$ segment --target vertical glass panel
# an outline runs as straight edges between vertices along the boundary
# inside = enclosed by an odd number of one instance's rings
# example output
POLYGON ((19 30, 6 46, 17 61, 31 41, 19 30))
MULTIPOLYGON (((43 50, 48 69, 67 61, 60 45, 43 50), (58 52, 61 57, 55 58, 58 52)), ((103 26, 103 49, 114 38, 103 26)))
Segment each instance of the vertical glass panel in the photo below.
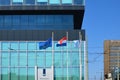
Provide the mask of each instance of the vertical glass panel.
POLYGON ((49 3, 52 4, 60 4, 60 0, 50 0, 49 3))
POLYGON ((69 80, 73 80, 72 77, 71 73, 72 75, 72 68, 68 68, 68 77, 67 75, 68 79, 69 80))
POLYGON ((2 54, 2 66, 4 67, 8 67, 9 63, 9 56, 8 52, 1 52, 2 54))
POLYGON ((82 79, 84 80, 84 66, 82 66, 82 79))
POLYGON ((45 15, 39 15, 37 19, 37 24, 40 25, 45 24, 45 15))
POLYGON ((10 0, 0 0, 0 5, 10 5, 10 0))
POLYGON ((15 25, 20 25, 20 16, 19 15, 15 15, 13 16, 12 17, 12 24, 15 25))
POLYGON ((28 80, 34 80, 35 79, 34 74, 35 76, 34 72, 35 74, 34 69, 35 68, 28 68, 28 80))
POLYGON ((25 42, 21 42, 19 43, 20 47, 20 50, 27 50, 27 43, 25 42))
POLYGON ((83 0, 74 0, 74 4, 83 4, 83 0))
POLYGON ((72 80, 79 80, 80 79, 79 74, 80 76, 79 68, 72 68, 72 74, 71 72, 72 80))
POLYGON ((20 68, 20 71, 19 80, 27 80, 27 69, 25 68, 20 68))
POLYGON ((62 0, 62 4, 72 4, 72 0, 62 0))
POLYGON ((28 50, 36 50, 36 47, 35 42, 28 42, 28 50))
POLYGON ((18 50, 18 46, 19 46, 18 42, 11 42, 11 44, 10 49, 15 51, 18 50))
POLYGON ((36 57, 35 51, 33 52, 28 52, 28 66, 30 66, 34 67, 35 65, 35 58, 36 60, 35 55, 36 57))
POLYGON ((62 24, 62 16, 61 15, 57 15, 53 17, 55 17, 55 24, 62 24))
POLYGON ((14 67, 18 66, 18 54, 15 50, 14 53, 12 50, 11 55, 11 66, 14 67))
POLYGON ((13 2, 23 2, 23 0, 13 0, 13 2))
POLYGON ((55 80, 63 80, 63 76, 61 75, 63 75, 62 72, 62 68, 55 68, 55 80))
POLYGON ((73 51, 71 55, 72 57, 71 62, 72 66, 79 66, 79 55, 77 51, 77 54, 74 50, 74 53, 73 51))
POLYGON ((72 57, 71 55, 72 51, 69 51, 68 54, 68 66, 72 67, 71 66, 73 65, 71 63, 72 59, 71 61, 72 57))
POLYGON ((18 68, 10 68, 10 79, 13 80, 18 80, 18 68))
POLYGON ((4 24, 7 25, 11 25, 12 23, 12 17, 10 15, 6 15, 5 17, 4 15, 4 24))
POLYGON ((45 65, 45 60, 44 51, 39 52, 41 51, 37 52, 37 65, 40 67, 44 67, 45 65))
POLYGON ((0 25, 4 25, 3 24, 4 17, 2 16, 0 16, 0 25))
POLYGON ((74 20, 73 22, 73 16, 71 15, 63 15, 62 18, 62 23, 65 24, 73 25, 74 20))
POLYGON ((35 4, 35 0, 25 0, 25 4, 28 4, 26 5, 31 4, 35 4))
POLYGON ((36 19, 37 20, 35 15, 29 15, 29 25, 32 25, 34 27, 33 25, 36 25, 36 21, 37 23, 36 19))
MULTIPOLYGON (((67 68, 63 68, 63 80, 67 80, 67 68)), ((78 80, 77 78, 76 80, 78 80)))
POLYGON ((2 50, 7 50, 8 51, 10 47, 10 46, 9 42, 2 42, 1 45, 2 43, 2 48, 1 46, 2 50))
POLYGON ((49 25, 54 23, 54 15, 46 15, 46 18, 45 16, 46 19, 45 21, 47 25, 48 23, 49 25))
POLYGON ((48 0, 37 0, 38 4, 43 4, 43 5, 48 3, 48 0))
POLYGON ((23 0, 13 0, 12 3, 15 4, 22 4, 23 2, 23 0))
POLYGON ((62 55, 61 57, 62 53, 56 51, 54 55, 55 55, 54 59, 55 57, 54 65, 55 63, 55 67, 61 67, 62 65, 62 55))
POLYGON ((67 61, 68 63, 67 58, 67 52, 65 51, 63 51, 62 55, 63 61, 62 59, 63 63, 63 66, 66 67, 67 65, 67 61))
POLYGON ((27 64, 27 56, 26 52, 21 52, 19 53, 20 57, 20 63, 19 61, 20 66, 26 66, 27 64))
POLYGON ((27 15, 23 15, 19 18, 21 18, 20 23, 21 21, 21 25, 28 25, 28 16, 27 15))
POLYGON ((52 65, 52 51, 50 52, 46 52, 46 67, 51 67, 52 65))
POLYGON ((2 72, 1 79, 4 80, 8 80, 8 68, 2 68, 2 72))

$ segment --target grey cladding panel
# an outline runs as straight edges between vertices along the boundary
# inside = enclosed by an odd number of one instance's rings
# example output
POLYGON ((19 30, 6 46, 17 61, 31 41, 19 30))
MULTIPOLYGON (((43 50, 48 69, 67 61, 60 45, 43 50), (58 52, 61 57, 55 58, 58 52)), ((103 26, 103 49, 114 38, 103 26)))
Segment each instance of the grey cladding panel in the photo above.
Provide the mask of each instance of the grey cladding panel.
POLYGON ((25 40, 30 41, 35 41, 33 40, 38 41, 43 41, 47 40, 47 39, 52 37, 52 32, 54 32, 54 40, 57 41, 61 39, 62 37, 67 36, 66 32, 68 32, 68 40, 72 41, 73 40, 78 40, 79 38, 79 32, 83 32, 81 33, 82 35, 82 40, 85 40, 85 32, 83 29, 82 31, 78 30, 0 30, 0 39, 1 41, 5 40, 12 41, 27 41, 25 40))

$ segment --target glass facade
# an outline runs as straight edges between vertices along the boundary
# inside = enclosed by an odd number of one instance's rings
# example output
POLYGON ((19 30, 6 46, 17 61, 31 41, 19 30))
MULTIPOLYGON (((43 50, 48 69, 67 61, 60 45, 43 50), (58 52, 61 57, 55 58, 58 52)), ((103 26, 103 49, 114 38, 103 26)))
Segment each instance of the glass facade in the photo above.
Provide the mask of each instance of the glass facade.
POLYGON ((85 66, 86 44, 84 30, 79 30, 81 29, 82 19, 83 18, 82 14, 84 14, 84 9, 78 9, 80 8, 84 8, 84 0, 0 0, 0 11, 3 13, 0 13, 0 66, 0 80, 81 80, 85 80, 85 66), (52 47, 50 47, 46 49, 39 49, 39 42, 44 41, 49 35, 50 37, 53 31, 56 34, 52 37, 55 38, 55 41, 52 41, 52 47), (67 33, 69 34, 67 42, 67 46, 59 47, 55 47, 58 42, 58 38, 63 36, 66 32, 67 33), (79 42, 80 41, 80 47, 74 47, 75 44, 73 40, 78 40, 79 42), (84 36, 79 40, 80 35, 81 36, 84 36), (41 71, 44 75, 42 73, 42 78, 41 75, 41 71), (46 77, 50 79, 48 79, 44 78, 46 77), (31 12, 31 11, 35 11, 36 12, 31 12), (8 8, 8 12, 6 12, 7 10, 8 8), (81 11, 79 14, 79 10, 81 11), (38 75, 37 77, 36 79, 36 75, 38 75), (48 75, 49 73, 49 76, 45 76, 48 75), (51 78, 52 75, 52 79, 51 78))
POLYGON ((0 6, 4 6, 13 5, 84 5, 84 0, 0 0, 0 6))
MULTIPOLYGON (((82 48, 84 51, 85 46, 85 44, 84 46, 85 41, 82 41, 81 44, 82 45, 81 48, 78 48, 74 47, 74 43, 73 41, 69 41, 67 42, 67 46, 63 47, 56 47, 56 45, 57 41, 53 41, 54 45, 53 44, 54 48, 50 47, 45 50, 44 49, 42 50, 39 49, 38 41, 1 41, 0 44, 0 76, 1 80, 35 80, 35 72, 34 67, 37 66, 39 67, 37 68, 45 68, 43 67, 50 68, 52 65, 52 52, 54 55, 53 54, 54 58, 53 60, 54 66, 54 80, 67 80, 68 77, 68 80, 81 80, 80 77, 80 71, 83 71, 82 72, 81 78, 82 76, 84 79, 84 56, 85 54, 83 50, 82 52, 82 48), (81 70, 80 69, 80 61, 82 61, 81 64, 83 65, 81 70), (54 51, 54 52, 51 51, 55 50, 54 51)), ((83 78, 82 80, 84 80, 83 78)))
POLYGON ((73 30, 74 26, 74 25, 73 21, 74 23, 73 15, 0 15, 0 29, 3 30, 54 30, 52 29, 57 30, 63 30, 61 29, 66 30, 73 30))

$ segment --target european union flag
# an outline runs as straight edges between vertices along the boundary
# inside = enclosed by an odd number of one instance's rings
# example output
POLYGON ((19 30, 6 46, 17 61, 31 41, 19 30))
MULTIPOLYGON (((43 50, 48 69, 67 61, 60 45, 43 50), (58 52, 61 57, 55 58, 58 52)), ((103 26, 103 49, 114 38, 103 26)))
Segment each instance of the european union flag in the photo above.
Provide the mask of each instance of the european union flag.
POLYGON ((39 49, 45 49, 49 47, 52 47, 52 38, 49 38, 47 41, 43 42, 39 42, 39 49))

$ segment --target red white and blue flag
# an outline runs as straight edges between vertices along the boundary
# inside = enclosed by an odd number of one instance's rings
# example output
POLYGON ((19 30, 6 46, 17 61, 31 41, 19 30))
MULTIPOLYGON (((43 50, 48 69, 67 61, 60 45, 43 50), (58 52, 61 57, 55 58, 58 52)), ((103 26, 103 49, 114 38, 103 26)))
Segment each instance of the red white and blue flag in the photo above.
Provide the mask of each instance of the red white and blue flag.
POLYGON ((59 40, 57 46, 56 44, 57 47, 62 46, 66 46, 67 45, 66 41, 67 43, 67 37, 63 37, 63 38, 59 40))

